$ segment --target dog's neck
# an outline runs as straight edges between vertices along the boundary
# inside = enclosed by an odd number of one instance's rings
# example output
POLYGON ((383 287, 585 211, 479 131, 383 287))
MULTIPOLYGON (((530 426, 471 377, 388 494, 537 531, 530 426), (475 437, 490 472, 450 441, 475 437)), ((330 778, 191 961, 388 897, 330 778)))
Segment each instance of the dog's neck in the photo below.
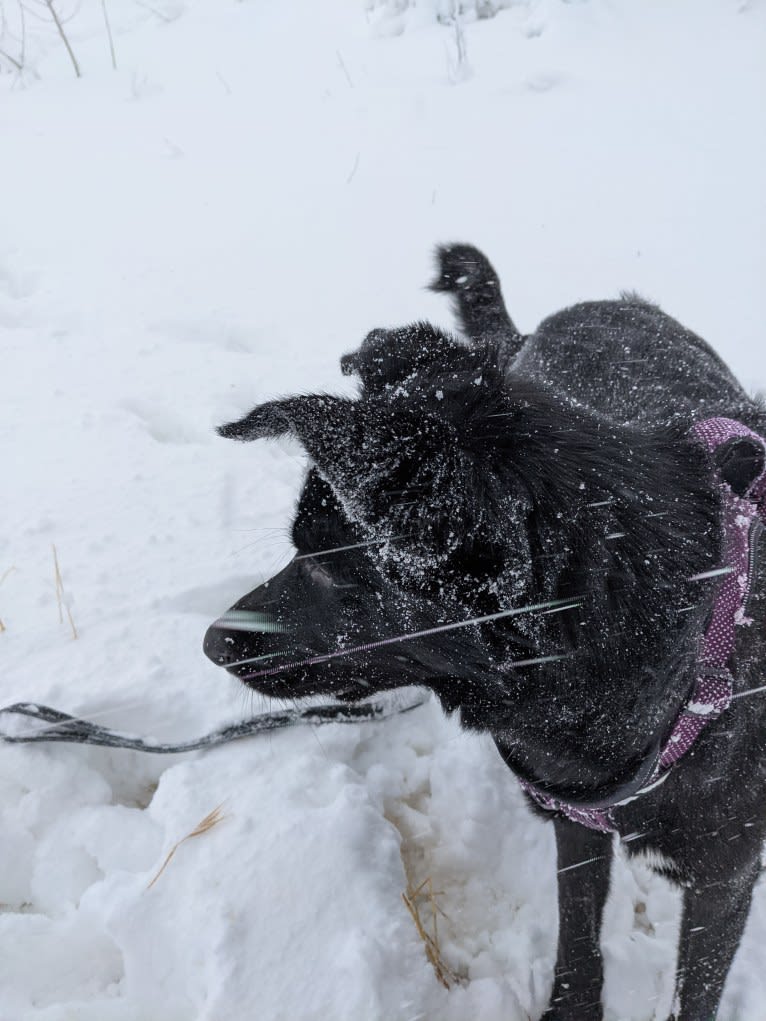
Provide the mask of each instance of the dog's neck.
POLYGON ((530 495, 532 506, 533 569, 529 587, 530 602, 571 599, 572 609, 536 617, 533 637, 541 657, 561 655, 561 659, 504 673, 509 704, 493 734, 505 753, 528 775, 587 792, 630 773, 632 763, 638 766, 661 732, 670 728, 692 684, 697 646, 713 596, 715 580, 692 580, 719 566, 719 500, 704 453, 686 437, 667 433, 641 433, 616 426, 584 411, 553 404, 546 416, 535 401, 514 425, 513 465, 530 495))

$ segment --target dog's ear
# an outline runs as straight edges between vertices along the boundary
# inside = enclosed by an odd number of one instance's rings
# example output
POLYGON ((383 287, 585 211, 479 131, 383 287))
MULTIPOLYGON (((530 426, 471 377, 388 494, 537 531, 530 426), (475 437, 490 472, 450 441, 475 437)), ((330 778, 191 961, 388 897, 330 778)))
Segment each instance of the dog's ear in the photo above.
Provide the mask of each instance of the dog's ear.
POLYGON ((374 393, 397 385, 417 375, 427 376, 435 373, 471 371, 487 360, 485 354, 478 354, 452 336, 427 322, 416 322, 396 329, 377 329, 370 332, 357 351, 344 355, 341 359, 341 370, 345 375, 358 374, 367 392, 374 393))
POLYGON ((217 432, 224 437, 246 441, 289 434, 297 438, 338 497, 352 520, 392 534, 406 525, 416 523, 430 533, 445 514, 462 527, 469 527, 475 516, 470 510, 478 472, 475 458, 462 449, 457 428, 450 421, 417 407, 395 406, 385 399, 352 400, 322 395, 307 395, 274 401, 258 406, 242 419, 220 427, 217 432))
POLYGON ((242 441, 251 441, 262 438, 273 438, 289 434, 299 440, 313 460, 320 464, 329 459, 348 456, 357 446, 360 439, 360 417, 358 413, 358 402, 329 395, 306 395, 271 401, 258 406, 241 419, 218 427, 217 431, 221 436, 242 441))

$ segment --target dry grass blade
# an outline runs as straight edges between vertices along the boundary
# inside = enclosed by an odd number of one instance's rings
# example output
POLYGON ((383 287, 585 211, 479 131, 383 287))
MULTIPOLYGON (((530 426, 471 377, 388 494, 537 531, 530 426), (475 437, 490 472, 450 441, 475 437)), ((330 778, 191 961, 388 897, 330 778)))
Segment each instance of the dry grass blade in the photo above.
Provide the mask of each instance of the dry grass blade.
POLYGON ((166 868, 180 846, 186 841, 204 834, 210 830, 225 818, 221 811, 223 802, 201 820, 193 830, 180 840, 171 848, 158 872, 147 886, 147 890, 154 886, 166 868))
POLYGON ((57 554, 56 546, 52 543, 52 549, 54 561, 54 577, 57 603, 59 614, 59 623, 63 623, 63 607, 62 603, 63 589, 63 581, 60 570, 57 554))
POLYGON ((65 599, 65 590, 58 559, 56 546, 52 543, 52 547, 54 562, 54 568, 56 595, 59 614, 59 623, 63 623, 63 613, 65 608, 72 633, 73 639, 77 639, 78 635, 71 611, 65 599))
POLYGON ((445 914, 437 906, 431 877, 428 877, 417 887, 402 894, 402 898, 413 919, 417 932, 424 944, 426 955, 433 968, 438 981, 447 989, 451 988, 451 983, 458 982, 459 978, 442 959, 438 934, 437 913, 445 914), (431 908, 432 934, 428 932, 422 920, 417 898, 425 896, 431 908), (427 887, 427 895, 422 891, 427 887))

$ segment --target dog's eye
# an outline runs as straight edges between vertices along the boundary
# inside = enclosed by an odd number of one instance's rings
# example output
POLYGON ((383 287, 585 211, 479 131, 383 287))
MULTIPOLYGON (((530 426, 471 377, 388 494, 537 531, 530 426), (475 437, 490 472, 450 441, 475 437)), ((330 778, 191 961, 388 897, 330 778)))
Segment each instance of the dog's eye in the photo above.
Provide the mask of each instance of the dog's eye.
POLYGON ((329 572, 324 565, 311 560, 307 560, 304 568, 312 583, 319 585, 326 588, 332 587, 332 578, 329 572))
POLYGON ((332 574, 323 564, 309 561, 307 566, 306 571, 310 578, 312 583, 326 589, 346 589, 358 587, 356 583, 339 581, 332 574))

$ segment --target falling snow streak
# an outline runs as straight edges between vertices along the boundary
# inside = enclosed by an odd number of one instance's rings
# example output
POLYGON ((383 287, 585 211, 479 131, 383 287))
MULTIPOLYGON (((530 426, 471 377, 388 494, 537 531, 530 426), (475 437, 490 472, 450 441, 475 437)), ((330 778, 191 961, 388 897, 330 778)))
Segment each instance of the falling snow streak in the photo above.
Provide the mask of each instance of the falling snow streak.
POLYGON ((706 579, 731 574, 734 568, 727 566, 703 572, 690 576, 688 580, 691 581, 698 581, 706 579))
POLYGON ((330 548, 297 555, 294 559, 299 560, 321 556, 372 546, 378 544, 396 541, 406 536, 392 536, 381 539, 374 539, 358 543, 330 548))
MULTIPOLYGON (((579 607, 581 603, 568 600, 553 600, 520 608, 514 608, 483 616, 439 626, 415 632, 394 636, 374 642, 359 645, 285 664, 265 670, 244 675, 240 678, 245 681, 258 677, 270 676, 296 668, 321 664, 336 658, 348 656, 393 644, 421 638, 469 626, 487 623, 502 619, 556 607, 566 609, 579 607)), ((508 664, 509 669, 515 665, 528 665, 562 659, 564 655, 554 655, 508 664)))
POLYGON ((284 632, 286 628, 278 622, 270 615, 254 611, 238 610, 229 610, 216 620, 212 626, 219 628, 237 631, 272 633, 284 632))

